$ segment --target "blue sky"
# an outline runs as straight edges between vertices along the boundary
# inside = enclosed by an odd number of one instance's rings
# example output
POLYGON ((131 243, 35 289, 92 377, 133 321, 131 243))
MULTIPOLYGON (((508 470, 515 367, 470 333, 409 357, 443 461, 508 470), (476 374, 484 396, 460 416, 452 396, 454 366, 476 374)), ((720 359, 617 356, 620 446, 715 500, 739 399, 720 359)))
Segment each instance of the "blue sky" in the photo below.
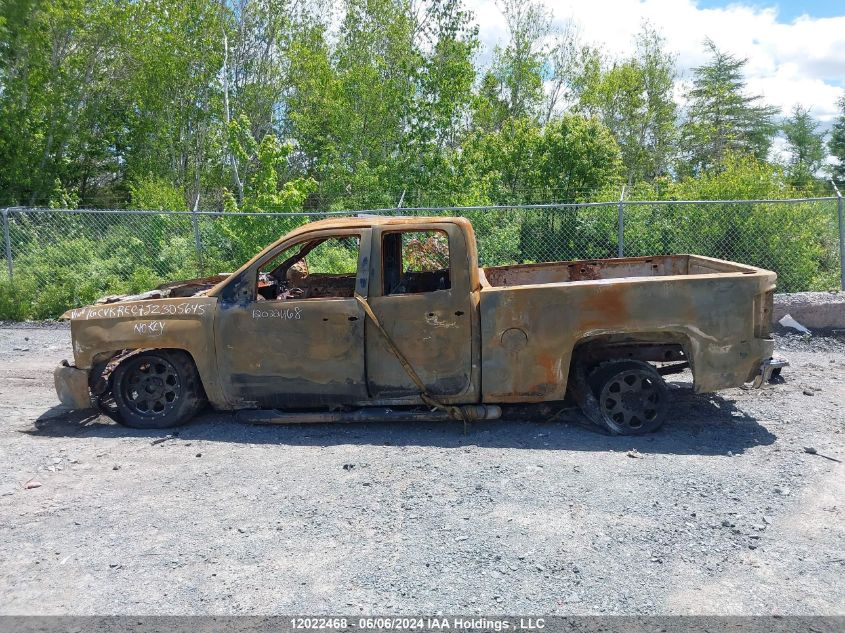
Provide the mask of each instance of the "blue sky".
POLYGON ((845 14, 845 2, 841 0, 815 0, 768 2, 761 1, 744 3, 740 2, 719 0, 699 0, 698 6, 702 8, 725 8, 731 5, 742 4, 760 8, 773 7, 777 9, 778 22, 788 23, 803 15, 808 15, 815 18, 835 17, 845 14))

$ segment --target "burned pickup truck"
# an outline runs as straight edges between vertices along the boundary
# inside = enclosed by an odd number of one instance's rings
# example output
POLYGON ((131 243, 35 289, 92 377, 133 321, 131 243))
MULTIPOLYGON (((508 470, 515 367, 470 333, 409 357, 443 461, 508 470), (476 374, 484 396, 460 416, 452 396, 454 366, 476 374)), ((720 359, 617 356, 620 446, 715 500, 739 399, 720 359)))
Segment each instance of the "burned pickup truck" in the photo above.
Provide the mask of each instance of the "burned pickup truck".
POLYGON ((370 217, 326 220, 305 224, 263 250, 234 274, 161 287, 156 293, 69 310, 75 363, 63 362, 54 373, 61 403, 73 408, 98 407, 122 424, 145 428, 161 428, 185 423, 206 403, 219 410, 239 410, 241 418, 261 422, 293 422, 456 419, 467 421, 500 417, 504 405, 569 401, 578 404, 590 420, 615 434, 640 434, 656 430, 665 420, 668 392, 663 375, 691 369, 696 392, 708 392, 749 383, 760 386, 786 362, 772 359, 771 314, 776 275, 763 269, 695 255, 660 256, 532 264, 479 268, 473 226, 464 218, 370 217))

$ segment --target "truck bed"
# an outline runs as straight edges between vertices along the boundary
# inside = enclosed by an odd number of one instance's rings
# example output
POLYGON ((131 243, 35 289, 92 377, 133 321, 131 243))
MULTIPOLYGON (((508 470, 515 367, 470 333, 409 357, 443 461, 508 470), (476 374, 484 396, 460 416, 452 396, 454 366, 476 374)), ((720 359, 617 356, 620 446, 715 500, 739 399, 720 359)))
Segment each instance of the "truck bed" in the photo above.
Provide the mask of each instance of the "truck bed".
POLYGON ((610 259, 565 261, 549 263, 527 264, 482 268, 482 286, 485 281, 491 287, 503 287, 585 281, 616 279, 638 277, 653 277, 695 275, 721 273, 747 273, 752 274, 757 270, 752 267, 695 255, 672 255, 610 259))
POLYGON ((607 346, 623 343, 669 343, 679 345, 694 369, 695 390, 707 392, 742 385, 756 372, 762 359, 770 357, 774 343, 769 337, 775 273, 758 268, 696 255, 676 255, 505 266, 481 269, 480 281, 482 388, 483 402, 549 401, 564 398, 571 358, 578 346, 591 342, 607 346))

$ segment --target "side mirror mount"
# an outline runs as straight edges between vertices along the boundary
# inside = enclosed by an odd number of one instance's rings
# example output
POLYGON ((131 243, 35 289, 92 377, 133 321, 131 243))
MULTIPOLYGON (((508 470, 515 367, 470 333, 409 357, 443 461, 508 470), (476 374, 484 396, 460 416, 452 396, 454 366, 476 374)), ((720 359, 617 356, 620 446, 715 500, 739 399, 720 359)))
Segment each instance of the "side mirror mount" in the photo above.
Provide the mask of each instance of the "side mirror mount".
POLYGON ((229 304, 236 304, 245 305, 254 299, 255 294, 252 282, 251 283, 252 276, 248 274, 249 270, 239 274, 230 281, 222 290, 220 296, 221 302, 229 304))

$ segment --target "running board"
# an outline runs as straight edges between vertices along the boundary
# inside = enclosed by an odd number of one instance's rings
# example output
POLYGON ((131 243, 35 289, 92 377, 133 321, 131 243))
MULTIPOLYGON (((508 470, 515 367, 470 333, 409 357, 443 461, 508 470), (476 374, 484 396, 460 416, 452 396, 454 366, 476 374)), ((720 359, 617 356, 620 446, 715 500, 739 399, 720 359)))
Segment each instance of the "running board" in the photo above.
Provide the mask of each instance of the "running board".
MULTIPOLYGON (((408 410, 385 407, 367 407, 349 411, 329 411, 291 412, 272 409, 240 410, 235 415, 237 422, 255 424, 310 424, 333 423, 390 422, 432 422, 453 421, 457 419, 444 410, 408 410)), ((501 406, 493 405, 465 405, 457 407, 469 421, 499 419, 502 414, 501 406)))

